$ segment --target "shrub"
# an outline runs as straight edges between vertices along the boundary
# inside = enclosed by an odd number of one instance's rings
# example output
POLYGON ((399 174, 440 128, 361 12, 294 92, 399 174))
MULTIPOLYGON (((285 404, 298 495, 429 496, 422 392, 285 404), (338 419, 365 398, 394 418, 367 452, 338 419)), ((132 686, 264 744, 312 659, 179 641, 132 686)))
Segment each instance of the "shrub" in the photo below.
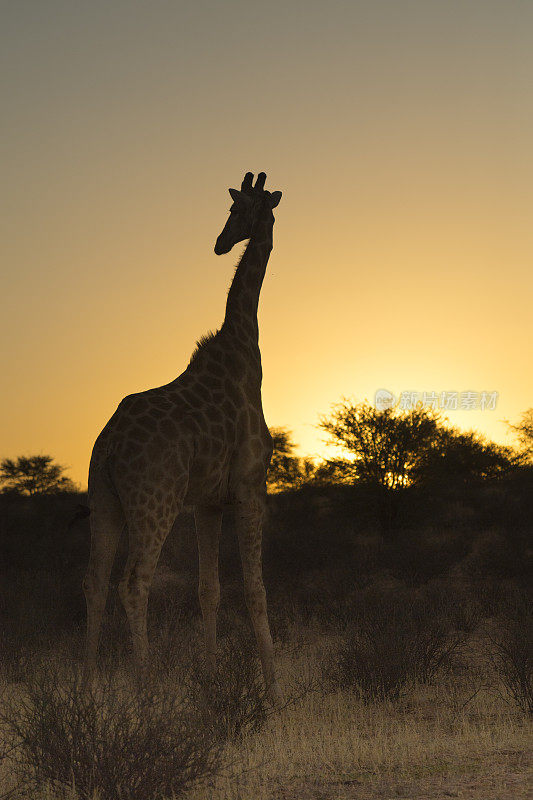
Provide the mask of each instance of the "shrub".
POLYGON ((466 555, 469 546, 465 537, 448 532, 439 535, 430 530, 414 531, 400 531, 396 540, 388 544, 385 550, 385 562, 394 577, 404 581, 411 586, 418 586, 445 574, 466 555))
POLYGON ((451 598, 435 586, 422 591, 390 590, 379 593, 375 590, 361 593, 351 605, 351 612, 338 646, 333 648, 327 659, 325 677, 335 687, 352 689, 360 692, 365 699, 386 699, 397 700, 405 689, 416 680, 427 682, 432 681, 439 670, 451 668, 475 622, 466 615, 454 613, 451 598))
POLYGON ((48 577, 42 574, 30 575, 24 572, 20 572, 13 575, 2 575, 3 590, 0 594, 0 676, 3 681, 9 683, 22 681, 31 669, 33 664, 48 645, 51 638, 59 636, 59 627, 56 610, 49 607, 36 606, 33 591, 32 578, 35 578, 36 594, 47 591, 50 583, 48 577))
POLYGON ((150 629, 150 637, 151 661, 153 669, 160 677, 167 678, 181 682, 193 664, 198 664, 199 657, 203 651, 203 643, 199 635, 201 628, 199 620, 191 616, 189 611, 174 601, 167 601, 164 606, 152 611, 150 629))
POLYGON ((521 536, 513 537, 493 530, 479 536, 474 543, 472 551, 465 560, 464 565, 465 572, 472 577, 476 578, 485 577, 492 577, 500 579, 510 579, 523 576, 528 567, 527 546, 527 539, 521 536))
POLYGON ((160 684, 155 688, 139 690, 119 685, 117 679, 107 680, 97 687, 83 688, 78 670, 71 669, 61 677, 50 663, 25 685, 22 698, 10 702, 1 714, 4 731, 17 745, 12 757, 16 773, 26 779, 30 775, 31 787, 42 794, 45 786, 63 790, 73 787, 81 800, 89 800, 96 793, 101 800, 145 800, 152 797, 167 797, 181 793, 193 783, 216 772, 221 762, 221 746, 191 703, 179 697, 171 687, 160 684))
POLYGON ((528 714, 533 715, 533 607, 530 597, 524 592, 516 591, 505 603, 501 614, 488 637, 490 644, 489 658, 507 693, 521 710, 528 714))
POLYGON ((188 693, 197 698, 205 720, 205 724, 213 729, 220 740, 237 740, 244 734, 258 731, 272 712, 265 688, 255 646, 250 633, 240 626, 219 642, 216 673, 212 675, 194 665, 189 668, 188 693))
POLYGON ((16 683, 24 679, 31 669, 35 659, 35 655, 30 645, 22 639, 24 638, 11 626, 2 630, 0 636, 0 675, 3 681, 7 683, 16 683))

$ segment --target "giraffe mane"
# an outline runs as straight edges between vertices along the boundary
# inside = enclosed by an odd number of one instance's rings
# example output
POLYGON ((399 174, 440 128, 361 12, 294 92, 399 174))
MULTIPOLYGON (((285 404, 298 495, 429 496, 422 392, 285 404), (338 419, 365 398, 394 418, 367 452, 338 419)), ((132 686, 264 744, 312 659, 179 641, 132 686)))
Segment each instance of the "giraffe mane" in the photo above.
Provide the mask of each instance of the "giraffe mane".
POLYGON ((208 344, 216 337, 219 332, 218 330, 214 331, 209 331, 198 339, 196 343, 196 346, 191 356, 189 364, 197 359, 199 355, 208 344))

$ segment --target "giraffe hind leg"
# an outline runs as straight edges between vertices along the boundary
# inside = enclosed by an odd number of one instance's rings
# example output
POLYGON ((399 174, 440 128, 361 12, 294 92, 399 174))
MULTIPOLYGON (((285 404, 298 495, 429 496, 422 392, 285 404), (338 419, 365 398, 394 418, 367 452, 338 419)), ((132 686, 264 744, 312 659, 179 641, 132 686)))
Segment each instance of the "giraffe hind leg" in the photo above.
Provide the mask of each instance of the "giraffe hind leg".
POLYGON ((101 628, 107 598, 110 575, 121 533, 125 523, 124 516, 119 499, 109 488, 103 485, 93 492, 90 505, 91 548, 88 568, 83 582, 83 586, 87 607, 87 626, 84 668, 84 678, 88 678, 95 668, 101 628))
POLYGON ((263 509, 263 501, 259 498, 252 498, 245 501, 236 503, 235 516, 243 572, 246 603, 255 633, 266 687, 273 705, 279 707, 283 702, 283 697, 275 672, 272 640, 267 611, 266 594, 262 576, 261 549, 263 509))

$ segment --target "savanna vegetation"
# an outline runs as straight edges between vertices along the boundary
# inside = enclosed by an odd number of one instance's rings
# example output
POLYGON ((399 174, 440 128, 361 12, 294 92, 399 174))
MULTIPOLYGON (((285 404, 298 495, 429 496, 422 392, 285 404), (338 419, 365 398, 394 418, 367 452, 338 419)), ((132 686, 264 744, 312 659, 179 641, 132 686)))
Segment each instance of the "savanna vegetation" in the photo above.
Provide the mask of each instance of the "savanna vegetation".
POLYGON ((533 482, 531 409, 514 425, 516 448, 504 448, 474 433, 456 431, 430 410, 399 412, 343 401, 321 420, 322 430, 344 455, 320 463, 298 456, 289 430, 272 430, 275 448, 269 480, 269 509, 264 534, 264 573, 286 707, 275 713, 265 697, 244 603, 238 551, 228 507, 221 544, 220 658, 216 677, 208 680, 202 668, 196 545, 192 516, 183 512, 165 543, 149 603, 153 662, 150 685, 138 687, 131 676, 128 632, 116 591, 127 547, 122 541, 113 574, 100 661, 100 680, 83 692, 79 683, 85 614, 81 582, 89 554, 88 520, 68 524, 85 500, 49 455, 1 462, 0 529, 2 584, 0 599, 0 678, 3 694, 0 715, 0 797, 147 800, 181 796, 236 800, 283 798, 464 798, 509 800, 528 796, 528 771, 533 703, 533 618, 531 596, 533 482))

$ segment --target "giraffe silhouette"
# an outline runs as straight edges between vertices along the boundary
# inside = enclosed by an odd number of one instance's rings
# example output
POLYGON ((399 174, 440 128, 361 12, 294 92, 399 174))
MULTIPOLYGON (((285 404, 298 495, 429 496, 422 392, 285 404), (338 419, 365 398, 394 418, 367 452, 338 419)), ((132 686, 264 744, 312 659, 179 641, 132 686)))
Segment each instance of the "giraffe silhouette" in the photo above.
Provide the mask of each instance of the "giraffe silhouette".
POLYGON ((199 598, 203 620, 207 664, 211 670, 216 667, 216 618, 219 602, 218 551, 223 505, 233 503, 244 581, 245 597, 256 638, 266 686, 273 703, 281 702, 281 692, 276 679, 261 562, 262 521, 266 502, 266 475, 272 452, 272 439, 264 419, 261 396, 262 373, 257 316, 259 296, 273 242, 274 209, 281 199, 281 192, 264 190, 266 175, 261 172, 253 186, 253 173, 247 173, 239 190, 229 189, 233 203, 225 226, 216 241, 214 250, 217 255, 228 253, 237 242, 250 239, 238 265, 228 295, 224 322, 218 331, 200 339, 185 371, 169 384, 125 397, 95 442, 89 469, 89 496, 91 543, 89 565, 83 584, 87 604, 86 677, 94 670, 111 569, 122 529, 127 526, 129 541, 128 557, 119 590, 132 635, 134 661, 140 678, 145 681, 148 663, 147 612, 149 590, 163 544, 174 521, 184 505, 194 507, 199 557, 199 598))

